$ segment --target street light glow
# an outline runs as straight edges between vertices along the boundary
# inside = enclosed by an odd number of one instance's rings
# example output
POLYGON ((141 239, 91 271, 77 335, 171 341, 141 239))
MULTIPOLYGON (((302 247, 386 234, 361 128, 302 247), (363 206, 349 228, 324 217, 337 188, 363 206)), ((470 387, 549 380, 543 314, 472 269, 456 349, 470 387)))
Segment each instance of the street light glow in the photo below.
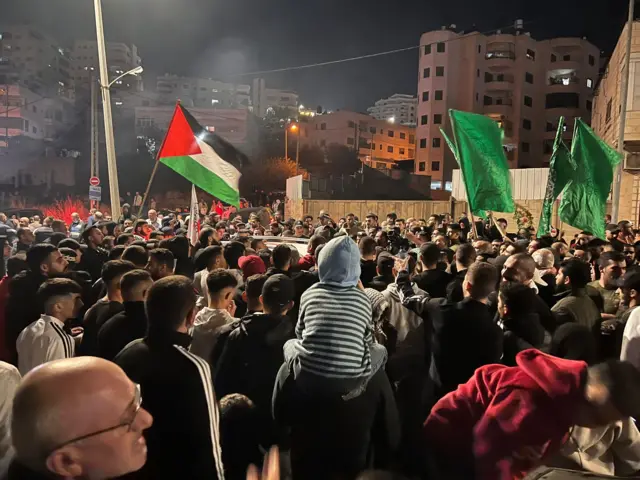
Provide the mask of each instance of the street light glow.
POLYGON ((292 124, 290 128, 291 131, 294 132, 298 129, 298 126, 296 124, 292 124))
POLYGON ((394 122, 395 124, 395 116, 393 116, 389 118, 388 121, 388 122, 393 124, 394 122))

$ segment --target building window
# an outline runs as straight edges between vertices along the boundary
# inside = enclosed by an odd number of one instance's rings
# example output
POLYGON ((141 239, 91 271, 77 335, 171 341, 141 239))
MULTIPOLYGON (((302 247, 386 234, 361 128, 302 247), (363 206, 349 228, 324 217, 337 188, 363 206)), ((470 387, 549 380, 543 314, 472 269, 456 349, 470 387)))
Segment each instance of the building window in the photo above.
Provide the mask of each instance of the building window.
POLYGON ((587 111, 592 112, 592 101, 588 100, 586 102, 586 107, 587 111))
POLYGON ((377 169, 384 169, 386 168, 386 164, 381 162, 376 162, 375 167, 377 169))
POLYGON ((437 66, 436 69, 436 77, 443 77, 444 75, 444 66, 437 66))
POLYGON ((554 127, 552 123, 550 122, 546 122, 546 131, 549 132, 554 131, 554 127))
POLYGON ((376 146, 375 147, 375 143, 371 143, 371 150, 375 150, 376 146))
POLYGON ((32 127, 32 132, 33 134, 37 134, 37 129, 34 125, 34 127, 32 127))
POLYGON ((354 145, 354 138, 350 137, 348 137, 347 140, 347 144, 350 145, 354 145))
POLYGON ((437 43, 437 52, 440 53, 444 53, 445 51, 445 44, 444 42, 441 42, 437 43))
POLYGON ((550 154, 552 153, 553 149, 553 145, 554 141, 552 140, 545 140, 543 143, 543 152, 545 155, 550 154))
POLYGON ((484 78, 485 83, 488 83, 493 81, 493 75, 490 73, 485 71, 484 78))
POLYGON ((393 146, 388 146, 387 149, 388 153, 393 153, 394 151, 394 150, 393 146))
POLYGON ((530 49, 527 49, 526 53, 526 57, 531 60, 535 60, 535 58, 536 52, 530 49))
POLYGON ((434 171, 440 171, 440 162, 438 161, 433 161, 431 165, 431 170, 434 171))
POLYGON ((401 147, 399 149, 399 154, 401 155, 405 155, 405 149, 401 147))
POLYGON ((480 69, 477 69, 477 78, 480 78, 480 69))
POLYGON ((476 102, 479 102, 479 93, 476 93, 476 97, 474 98, 476 98, 476 102))
POLYGON ((394 137, 394 132, 393 130, 389 130, 388 133, 388 137, 394 137))
POLYGON ((428 115, 422 115, 421 118, 421 125, 427 125, 428 123, 428 115))
POLYGON ((322 130, 326 130, 326 123, 321 123, 320 128, 322 130))
POLYGON ((29 132, 29 130, 30 124, 28 120, 24 120, 24 131, 29 132))
POLYGON ((550 62, 553 63, 555 63, 557 60, 557 58, 555 54, 551 54, 550 58, 550 62))
POLYGON ((611 120, 612 112, 612 99, 610 99, 607 104, 606 111, 605 121, 608 122, 611 120))
POLYGON ((430 68, 428 67, 424 69, 423 74, 423 78, 429 78, 430 76, 430 68))
POLYGON ((434 124, 441 124, 442 122, 442 114, 434 114, 434 124))
POLYGON ((595 64, 595 57, 593 55, 589 55, 588 57, 588 61, 589 65, 594 66, 595 64))
POLYGON ((531 130, 532 125, 530 120, 526 119, 523 119, 523 124, 522 122, 523 129, 527 130, 531 130))
POLYGON ((432 147, 435 148, 440 148, 441 144, 441 139, 437 137, 436 137, 432 139, 432 147))
POLYGON ((410 134, 409 137, 409 144, 413 145, 414 143, 415 145, 415 136, 412 134, 410 134))
POLYGON ((379 150, 382 150, 383 149, 383 145, 381 144, 379 144, 379 150))
POLYGON ((586 84, 588 88, 593 88, 593 80, 591 78, 587 78, 586 80, 586 84))
POLYGON ((478 53, 481 53, 481 45, 478 45, 478 53))
POLYGON ((485 106, 494 104, 493 103, 493 101, 492 97, 488 96, 485 95, 483 99, 483 103, 485 106))
POLYGON ((440 190, 442 187, 442 182, 440 181, 432 181, 431 184, 431 190, 440 190))
POLYGON ((374 127, 369 127, 369 131, 371 134, 375 134, 376 132, 376 128, 374 127))
POLYGON ((578 93, 566 92, 560 92, 556 93, 548 94, 547 93, 546 98, 545 108, 549 109, 552 108, 580 108, 580 97, 578 93))
POLYGON ((402 139, 406 139, 406 133, 404 132, 400 132, 399 134, 399 138, 402 139))
POLYGON ((427 55, 431 54, 431 44, 424 46, 424 54, 427 55))
POLYGON ((426 170, 426 162, 419 162, 418 170, 421 172, 427 171, 426 170))
POLYGON ((414 149, 408 149, 408 155, 410 158, 414 158, 415 154, 415 153, 414 149))
POLYGON ((571 55, 564 55, 563 57, 563 61, 570 61, 571 59, 571 55))
POLYGON ((422 95, 422 101, 425 102, 429 101, 429 91, 424 91, 422 95))
POLYGON ((420 141, 420 148, 427 148, 427 139, 425 138, 421 138, 420 141))
POLYGON ((534 83, 534 78, 532 73, 526 72, 525 75, 525 82, 532 84, 534 83))
POLYGON ((355 127, 355 123, 352 121, 348 121, 348 126, 349 128, 353 128, 355 127))
POLYGON ((524 96, 524 105, 528 107, 532 107, 532 97, 528 96, 524 96))
POLYGON ((527 142, 522 142, 521 149, 522 152, 524 153, 528 153, 530 149, 530 144, 527 142))
POLYGON ((443 91, 441 90, 436 90, 435 93, 435 100, 443 100, 443 91))

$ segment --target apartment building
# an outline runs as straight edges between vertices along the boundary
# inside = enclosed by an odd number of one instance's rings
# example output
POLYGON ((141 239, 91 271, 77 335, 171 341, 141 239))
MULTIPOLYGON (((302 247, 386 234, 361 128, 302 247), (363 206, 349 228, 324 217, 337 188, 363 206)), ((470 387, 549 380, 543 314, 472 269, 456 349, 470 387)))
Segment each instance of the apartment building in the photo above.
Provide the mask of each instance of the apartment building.
POLYGON ((383 120, 410 126, 416 126, 416 112, 418 104, 418 100, 415 96, 402 94, 395 94, 390 97, 385 99, 381 99, 375 102, 374 106, 367 108, 369 115, 379 120, 383 120))
POLYGON ((497 33, 489 36, 476 33, 458 33, 454 26, 423 34, 421 40, 418 79, 417 146, 416 174, 432 175, 432 189, 450 189, 451 172, 457 163, 443 140, 440 129, 451 132, 447 113, 450 108, 487 115, 497 121, 504 130, 506 154, 511 168, 547 167, 559 116, 563 116, 567 119, 566 139, 570 141, 574 117, 580 117, 589 123, 591 116, 593 94, 598 75, 599 49, 583 38, 560 38, 538 41, 520 29, 517 21, 515 34, 497 33))
POLYGON ((156 87, 157 92, 164 103, 174 103, 178 100, 191 102, 193 107, 202 108, 220 108, 225 109, 234 108, 249 109, 251 97, 251 86, 243 84, 228 83, 206 78, 197 78, 181 77, 174 75, 166 74, 157 78, 156 87))
MULTIPOLYGON (((77 89, 89 89, 92 76, 99 77, 99 70, 97 42, 93 40, 75 41, 71 52, 73 79, 77 89)), ((136 46, 123 43, 107 42, 106 54, 110 80, 114 79, 120 75, 142 65, 142 61, 136 46)), ((142 77, 129 75, 121 79, 113 86, 113 90, 125 89, 133 91, 143 91, 142 77)))
POLYGON ((274 111, 277 109, 288 109, 293 116, 297 112, 299 105, 299 97, 297 93, 289 90, 275 89, 266 87, 266 81, 260 77, 253 80, 251 91, 251 97, 253 112, 256 116, 265 117, 270 110, 274 111))
POLYGON ((343 110, 332 113, 310 117, 308 122, 300 124, 301 145, 311 145, 323 148, 333 144, 344 145, 351 148, 357 148, 360 160, 371 167, 381 169, 390 168, 399 161, 415 159, 415 128, 372 118, 365 114, 343 110))
MULTIPOLYGON (((637 225, 640 221, 640 35, 640 22, 634 21, 633 26, 630 67, 629 74, 629 89, 627 99, 627 109, 624 136, 625 157, 623 167, 619 208, 619 221, 624 219, 632 221, 637 225)), ((596 88, 593 103, 593 114, 591 126, 597 134, 613 147, 617 148, 619 138, 622 76, 626 53, 627 26, 625 26, 602 77, 596 88)))
POLYGON ((13 25, 0 29, 0 84, 20 84, 35 92, 45 95, 55 95, 73 99, 71 59, 68 51, 61 47, 57 40, 47 34, 36 29, 29 25, 13 25))

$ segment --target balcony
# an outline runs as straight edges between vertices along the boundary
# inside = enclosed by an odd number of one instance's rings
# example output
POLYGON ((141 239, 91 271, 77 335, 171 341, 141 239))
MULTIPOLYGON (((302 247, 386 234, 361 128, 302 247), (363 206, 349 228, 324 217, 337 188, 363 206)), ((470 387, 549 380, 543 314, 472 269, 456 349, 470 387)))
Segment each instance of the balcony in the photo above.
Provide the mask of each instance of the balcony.
POLYGON ((493 103, 488 105, 486 103, 483 107, 483 113, 486 115, 497 118, 504 118, 508 116, 512 115, 513 111, 512 99, 494 99, 493 103))
POLYGON ((492 80, 485 83, 485 89, 487 92, 492 91, 511 91, 513 88, 514 78, 510 75, 504 75, 500 74, 493 76, 492 80))
POLYGON ((488 50, 485 56, 488 68, 495 68, 500 69, 509 68, 513 66, 516 57, 514 51, 510 50, 488 50))

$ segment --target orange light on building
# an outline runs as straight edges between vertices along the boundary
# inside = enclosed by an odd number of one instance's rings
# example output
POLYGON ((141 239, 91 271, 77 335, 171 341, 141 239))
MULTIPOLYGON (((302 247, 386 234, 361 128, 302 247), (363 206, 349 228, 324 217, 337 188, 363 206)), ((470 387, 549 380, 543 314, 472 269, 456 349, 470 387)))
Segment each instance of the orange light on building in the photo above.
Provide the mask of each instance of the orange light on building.
POLYGON ((290 127, 290 131, 295 132, 299 129, 298 128, 297 124, 292 124, 290 127))

